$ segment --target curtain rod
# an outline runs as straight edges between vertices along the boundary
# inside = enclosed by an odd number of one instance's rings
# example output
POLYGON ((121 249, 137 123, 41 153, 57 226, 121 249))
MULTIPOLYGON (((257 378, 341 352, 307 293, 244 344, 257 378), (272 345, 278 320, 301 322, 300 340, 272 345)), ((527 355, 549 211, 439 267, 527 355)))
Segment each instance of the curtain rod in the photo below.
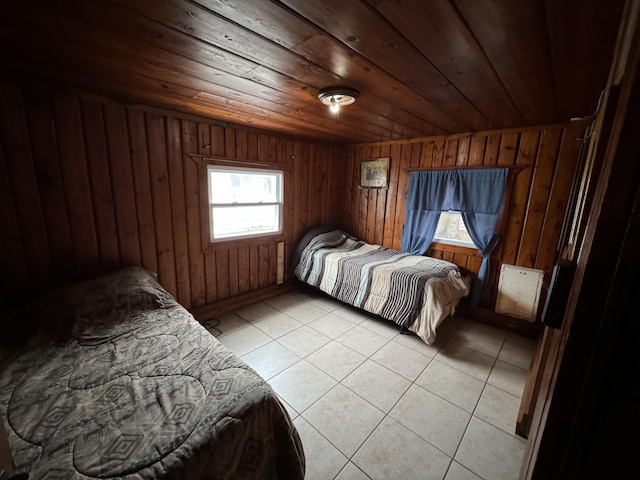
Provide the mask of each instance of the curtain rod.
POLYGON ((451 170, 462 170, 481 169, 485 169, 506 168, 513 171, 518 172, 527 168, 531 166, 531 164, 522 164, 520 165, 498 165, 484 166, 486 165, 478 166, 462 166, 440 167, 409 168, 403 167, 402 170, 407 172, 418 171, 428 171, 451 170))

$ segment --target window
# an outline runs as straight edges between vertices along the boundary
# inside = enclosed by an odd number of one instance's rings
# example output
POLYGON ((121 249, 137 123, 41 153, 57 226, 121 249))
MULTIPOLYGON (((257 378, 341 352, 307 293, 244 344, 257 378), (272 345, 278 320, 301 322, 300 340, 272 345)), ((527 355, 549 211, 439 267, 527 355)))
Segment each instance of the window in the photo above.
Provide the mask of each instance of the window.
POLYGON ((207 170, 209 193, 210 227, 210 238, 211 242, 257 236, 268 234, 277 234, 282 232, 283 171, 275 170, 208 165, 207 170))
POLYGON ((461 213, 456 211, 450 211, 441 213, 434 237, 434 241, 442 243, 455 245, 472 248, 476 248, 464 224, 461 213))

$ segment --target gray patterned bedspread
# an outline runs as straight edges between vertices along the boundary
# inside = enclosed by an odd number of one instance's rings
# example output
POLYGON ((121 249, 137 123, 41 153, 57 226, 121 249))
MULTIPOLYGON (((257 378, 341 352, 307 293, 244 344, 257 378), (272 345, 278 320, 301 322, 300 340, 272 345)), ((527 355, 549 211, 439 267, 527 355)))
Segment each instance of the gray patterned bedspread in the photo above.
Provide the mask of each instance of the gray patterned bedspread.
POLYGON ((300 479, 304 478, 305 460, 301 442, 288 414, 269 385, 254 371, 220 343, 160 286, 148 271, 133 267, 62 290, 39 301, 28 314, 40 322, 39 334, 17 351, 3 350, 0 359, 0 407, 17 471, 29 471, 31 480, 48 479, 170 479, 300 479))
POLYGON ((298 255, 293 274, 300 280, 315 287, 341 301, 392 321, 416 333, 429 345, 435 341, 436 328, 447 316, 453 314, 458 303, 469 291, 468 280, 463 279, 457 266, 452 263, 429 257, 414 255, 376 245, 368 244, 341 230, 324 231, 320 229, 304 237, 297 248, 298 255))

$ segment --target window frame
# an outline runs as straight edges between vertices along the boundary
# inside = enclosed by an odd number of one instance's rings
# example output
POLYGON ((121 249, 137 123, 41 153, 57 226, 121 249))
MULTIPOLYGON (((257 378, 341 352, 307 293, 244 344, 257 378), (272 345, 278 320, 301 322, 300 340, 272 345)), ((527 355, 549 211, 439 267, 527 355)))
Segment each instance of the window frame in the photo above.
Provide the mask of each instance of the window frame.
POLYGON ((216 243, 275 236, 282 234, 284 229, 284 197, 285 175, 284 170, 273 168, 268 168, 252 166, 233 166, 209 163, 206 167, 207 175, 207 193, 208 201, 207 206, 209 238, 211 243, 216 243), (268 174, 277 175, 276 183, 278 191, 277 194, 278 200, 274 202, 267 202, 245 203, 236 204, 230 203, 214 203, 212 200, 212 191, 211 171, 220 171, 232 173, 236 172, 241 173, 268 174), (253 234, 237 235, 215 238, 214 227, 213 212, 216 207, 229 208, 235 208, 250 207, 253 206, 278 206, 278 230, 271 232, 262 232, 253 234))
MULTIPOLYGON (((248 247, 263 244, 267 238, 271 242, 286 241, 286 233, 290 227, 291 211, 291 191, 292 185, 291 181, 294 165, 288 164, 269 164, 228 158, 219 156, 215 157, 197 154, 187 154, 197 168, 198 189, 199 193, 199 206, 193 206, 198 210, 200 217, 199 221, 201 236, 202 253, 221 251, 226 249, 248 247), (253 169, 276 170, 283 172, 282 191, 282 230, 279 234, 275 233, 238 238, 227 239, 211 242, 210 226, 208 172, 208 165, 219 165, 228 167, 232 169, 242 167, 253 169)), ((189 174, 187 169, 185 175, 189 174)), ((193 174, 197 172, 192 170, 193 174)), ((186 209, 189 210, 189 204, 186 209)))
POLYGON ((438 221, 438 225, 436 228, 436 233, 434 236, 432 243, 435 243, 460 247, 470 249, 478 249, 473 242, 466 242, 437 236, 437 230, 439 225, 442 218, 442 214, 446 214, 453 213, 459 215, 464 227, 468 234, 466 227, 463 222, 461 212, 459 211, 449 210, 451 211, 442 211, 438 221))

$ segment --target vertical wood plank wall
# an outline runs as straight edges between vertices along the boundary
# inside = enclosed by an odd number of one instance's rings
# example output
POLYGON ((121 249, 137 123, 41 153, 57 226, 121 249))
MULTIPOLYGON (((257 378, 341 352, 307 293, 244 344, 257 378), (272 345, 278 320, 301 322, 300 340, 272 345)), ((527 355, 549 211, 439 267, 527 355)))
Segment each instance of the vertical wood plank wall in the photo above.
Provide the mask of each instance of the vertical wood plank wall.
POLYGON ((285 177, 285 260, 299 237, 314 225, 339 223, 341 184, 329 179, 342 178, 340 157, 344 148, 313 144, 286 137, 220 124, 214 121, 141 107, 127 107, 118 103, 70 93, 0 84, 0 224, 2 231, 0 249, 0 275, 3 301, 15 300, 28 291, 37 292, 124 266, 141 265, 158 273, 160 282, 188 309, 276 284, 276 242, 268 237, 229 248, 203 251, 201 211, 197 165, 187 154, 209 155, 289 167, 285 177))
MULTIPOLYGON (((479 166, 526 166, 515 175, 512 190, 500 243, 492 255, 491 272, 480 306, 495 308, 500 268, 503 263, 544 270, 546 283, 550 280, 562 227, 582 143, 578 139, 584 134, 584 124, 486 132, 472 134, 431 137, 408 141, 375 143, 352 146, 347 149, 344 195, 343 227, 368 242, 400 250, 405 211, 405 200, 410 169, 479 166), (388 189, 363 189, 358 187, 359 164, 363 158, 391 157, 388 189)), ((431 248, 427 254, 453 262, 475 279, 481 264, 481 257, 472 250, 446 246, 439 244, 437 249, 431 248)))

